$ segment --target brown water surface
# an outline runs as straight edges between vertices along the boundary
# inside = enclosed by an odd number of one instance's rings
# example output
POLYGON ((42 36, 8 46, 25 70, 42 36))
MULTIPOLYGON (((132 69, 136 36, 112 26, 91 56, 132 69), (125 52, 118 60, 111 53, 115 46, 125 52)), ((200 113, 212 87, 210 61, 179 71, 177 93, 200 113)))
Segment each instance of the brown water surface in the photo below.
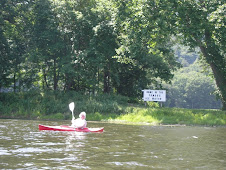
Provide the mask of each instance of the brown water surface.
POLYGON ((88 127, 106 127, 103 133, 60 132, 48 131, 38 131, 38 124, 54 125, 69 124, 71 121, 62 121, 58 122, 48 121, 18 120, 6 120, 0 119, 0 169, 121 169, 189 169, 215 169, 220 170, 226 169, 226 127, 197 127, 175 126, 149 126, 118 124, 95 122, 88 122, 88 127))

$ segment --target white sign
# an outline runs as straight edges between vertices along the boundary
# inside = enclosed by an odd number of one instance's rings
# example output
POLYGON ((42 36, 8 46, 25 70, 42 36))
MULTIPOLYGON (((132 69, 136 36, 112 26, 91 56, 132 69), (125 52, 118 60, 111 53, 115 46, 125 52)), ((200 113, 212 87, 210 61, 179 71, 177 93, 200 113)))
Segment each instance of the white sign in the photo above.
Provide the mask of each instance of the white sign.
POLYGON ((166 100, 166 90, 142 90, 143 92, 143 100, 146 101, 152 101, 165 102, 166 100))

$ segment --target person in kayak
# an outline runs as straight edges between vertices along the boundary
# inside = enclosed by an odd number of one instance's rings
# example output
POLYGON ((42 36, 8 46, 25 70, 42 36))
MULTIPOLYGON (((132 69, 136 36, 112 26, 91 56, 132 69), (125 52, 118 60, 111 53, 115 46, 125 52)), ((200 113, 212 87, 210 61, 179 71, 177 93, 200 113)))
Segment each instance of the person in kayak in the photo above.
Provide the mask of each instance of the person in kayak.
POLYGON ((86 117, 86 113, 85 112, 81 112, 79 115, 79 118, 75 119, 74 117, 72 120, 72 125, 70 126, 81 129, 86 128, 87 123, 85 119, 86 117))

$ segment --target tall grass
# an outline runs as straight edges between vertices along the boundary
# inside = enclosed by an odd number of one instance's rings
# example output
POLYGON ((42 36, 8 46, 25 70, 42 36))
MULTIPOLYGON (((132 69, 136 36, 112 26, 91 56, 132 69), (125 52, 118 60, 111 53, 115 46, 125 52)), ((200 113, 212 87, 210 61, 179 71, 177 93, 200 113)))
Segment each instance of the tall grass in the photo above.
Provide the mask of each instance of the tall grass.
POLYGON ((31 92, 15 93, 0 93, 0 117, 5 118, 19 118, 42 119, 46 119, 50 118, 51 119, 55 117, 53 115, 57 114, 56 119, 62 118, 67 119, 71 119, 71 113, 67 105, 71 102, 75 102, 75 110, 74 112, 77 116, 81 111, 85 111, 88 114, 97 112, 101 114, 106 114, 113 113, 118 114, 123 113, 122 105, 126 105, 128 99, 125 97, 117 95, 102 94, 100 95, 84 95, 84 94, 72 91, 66 93, 64 92, 58 92, 48 91, 44 92, 36 91, 29 91, 31 92))
POLYGON ((14 118, 37 119, 49 119, 54 120, 71 119, 71 113, 68 106, 69 102, 75 102, 75 117, 78 117, 78 115, 81 111, 85 111, 87 114, 87 120, 102 121, 130 122, 137 123, 146 123, 154 125, 169 124, 198 125, 208 125, 212 126, 217 125, 226 125, 226 112, 217 110, 208 110, 169 108, 161 108, 155 103, 148 103, 146 107, 143 105, 128 104, 128 98, 122 96, 106 94, 96 95, 86 95, 72 91, 67 93, 61 92, 45 91, 47 92, 34 91, 29 92, 19 93, 0 93, 0 118, 14 118))
POLYGON ((218 125, 226 125, 226 113, 225 111, 209 110, 201 110, 189 109, 169 108, 144 108, 139 109, 141 108, 137 109, 133 112, 128 114, 118 116, 116 119, 121 120, 125 120, 129 122, 142 122, 149 123, 154 125, 167 124, 174 124, 193 125, 211 125, 209 126, 218 125))

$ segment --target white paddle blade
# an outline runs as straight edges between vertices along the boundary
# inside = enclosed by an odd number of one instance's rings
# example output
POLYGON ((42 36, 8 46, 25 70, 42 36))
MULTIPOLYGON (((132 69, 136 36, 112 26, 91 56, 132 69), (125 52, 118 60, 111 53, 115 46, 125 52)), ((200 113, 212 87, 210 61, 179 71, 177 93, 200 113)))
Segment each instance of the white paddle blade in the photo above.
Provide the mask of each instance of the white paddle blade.
POLYGON ((69 104, 69 108, 71 111, 73 113, 75 105, 74 102, 72 102, 69 104))

